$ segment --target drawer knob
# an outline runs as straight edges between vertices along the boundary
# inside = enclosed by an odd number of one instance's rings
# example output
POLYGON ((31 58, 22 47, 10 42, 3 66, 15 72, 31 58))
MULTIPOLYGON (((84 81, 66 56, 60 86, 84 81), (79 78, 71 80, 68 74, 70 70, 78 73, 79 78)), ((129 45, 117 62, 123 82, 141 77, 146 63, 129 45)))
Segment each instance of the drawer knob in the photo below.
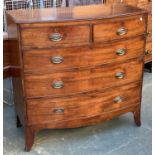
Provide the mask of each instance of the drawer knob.
POLYGON ((62 107, 58 108, 54 108, 53 112, 59 114, 65 113, 64 112, 64 108, 62 107))
POLYGON ((126 51, 126 49, 122 48, 120 50, 119 48, 116 52, 116 54, 120 56, 125 55, 126 51))
POLYGON ((57 42, 61 41, 63 37, 62 36, 60 33, 56 32, 52 34, 49 36, 49 38, 50 40, 56 42, 57 42))
POLYGON ((121 36, 126 34, 127 33, 127 29, 123 27, 122 27, 118 29, 116 33, 117 35, 121 36))
POLYGON ((58 64, 62 63, 64 59, 63 58, 62 56, 54 56, 51 58, 51 62, 54 64, 58 64))
POLYGON ((145 50, 145 55, 147 55, 151 53, 151 51, 149 50, 145 50))
POLYGON ((117 103, 119 103, 123 101, 123 97, 122 96, 118 96, 114 98, 114 102, 117 103))
POLYGON ((120 79, 124 78, 125 74, 123 72, 120 72, 116 73, 115 77, 118 79, 120 79))
POLYGON ((151 32, 149 31, 147 31, 146 35, 149 36, 151 35, 151 32))
POLYGON ((52 86, 54 89, 58 89, 63 88, 64 84, 62 81, 57 81, 53 82, 52 86))

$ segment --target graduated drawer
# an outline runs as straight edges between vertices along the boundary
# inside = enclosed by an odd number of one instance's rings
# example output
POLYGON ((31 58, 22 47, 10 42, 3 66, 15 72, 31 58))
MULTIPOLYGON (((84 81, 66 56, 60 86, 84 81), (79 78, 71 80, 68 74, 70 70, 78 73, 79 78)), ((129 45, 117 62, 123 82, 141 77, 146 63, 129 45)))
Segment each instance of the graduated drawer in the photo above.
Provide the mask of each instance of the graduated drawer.
POLYGON ((125 60, 138 57, 143 54, 144 48, 144 37, 140 37, 134 39, 122 41, 123 42, 117 42, 105 44, 101 44, 95 45, 91 48, 87 46, 83 47, 71 48, 52 49, 38 50, 31 50, 23 52, 24 64, 24 70, 25 72, 46 73, 53 70, 60 70, 70 68, 85 67, 92 66, 114 62, 119 62, 117 61, 125 60))
POLYGON ((118 111, 122 109, 137 105, 140 101, 140 94, 141 90, 140 83, 133 83, 135 84, 131 84, 120 87, 116 87, 109 89, 105 90, 101 90, 96 92, 89 93, 75 96, 58 98, 49 98, 35 99, 27 100, 27 109, 28 119, 29 123, 33 124, 38 123, 44 123, 52 121, 52 122, 56 121, 73 120, 75 119, 91 117, 113 111, 118 111))
POLYGON ((42 74, 26 75, 25 78, 25 86, 26 96, 29 97, 53 96, 62 96, 80 93, 109 87, 116 86, 140 80, 142 75, 142 67, 143 65, 142 60, 131 60, 125 63, 117 64, 115 63, 98 67, 91 68, 85 69, 79 69, 67 70, 65 71, 46 74, 42 74))
POLYGON ((94 32, 93 30, 94 36, 94 41, 97 42, 104 41, 108 41, 122 38, 126 38, 139 35, 144 33, 145 32, 146 18, 143 16, 137 16, 132 18, 126 19, 120 19, 115 21, 111 21, 104 23, 102 23, 94 25, 94 32))
POLYGON ((26 28, 22 29, 21 36, 22 40, 22 44, 24 47, 25 48, 45 48, 58 47, 67 46, 80 45, 84 45, 89 44, 89 26, 87 25, 84 25, 80 26, 59 26, 55 27, 49 26, 33 28, 26 28))

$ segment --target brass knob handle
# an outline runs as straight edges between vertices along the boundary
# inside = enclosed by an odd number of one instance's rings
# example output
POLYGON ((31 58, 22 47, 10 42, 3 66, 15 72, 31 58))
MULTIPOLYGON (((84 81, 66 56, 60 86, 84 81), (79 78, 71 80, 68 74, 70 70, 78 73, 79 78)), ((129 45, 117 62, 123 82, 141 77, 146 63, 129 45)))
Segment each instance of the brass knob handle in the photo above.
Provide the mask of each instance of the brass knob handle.
POLYGON ((116 54, 120 56, 125 55, 126 51, 126 49, 122 48, 120 50, 119 48, 116 52, 116 54))
POLYGON ((122 27, 118 29, 116 33, 117 35, 121 36, 126 34, 127 33, 127 29, 123 27, 122 27))
POLYGON ((147 31, 146 35, 149 36, 151 35, 151 32, 149 31, 147 31))
POLYGON ((51 62, 54 64, 59 64, 63 62, 64 58, 61 56, 54 56, 51 58, 51 62))
POLYGON ((58 89, 63 88, 64 84, 63 81, 56 81, 52 83, 52 87, 55 89, 58 89))
POLYGON ((123 97, 122 96, 118 96, 114 98, 114 102, 117 103, 119 103, 123 101, 123 97))
POLYGON ((63 37, 60 33, 56 32, 52 34, 49 36, 49 38, 50 40, 56 42, 57 42, 61 41, 63 37))
POLYGON ((60 114, 64 113, 64 108, 62 107, 58 107, 60 108, 54 108, 53 112, 59 114, 60 114))
POLYGON ((120 79, 124 78, 125 74, 123 72, 120 72, 116 73, 115 77, 118 79, 120 79))
POLYGON ((151 53, 151 51, 149 50, 145 50, 145 55, 147 55, 151 53))

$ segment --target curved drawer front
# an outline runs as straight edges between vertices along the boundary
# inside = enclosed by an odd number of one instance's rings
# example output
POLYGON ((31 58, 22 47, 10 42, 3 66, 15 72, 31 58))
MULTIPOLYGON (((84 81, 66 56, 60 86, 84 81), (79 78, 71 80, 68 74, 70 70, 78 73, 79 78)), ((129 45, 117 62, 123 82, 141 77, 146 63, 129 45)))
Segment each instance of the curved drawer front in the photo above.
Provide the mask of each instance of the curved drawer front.
POLYGON ((142 68, 143 64, 141 60, 135 60, 137 61, 132 61, 121 64, 114 64, 106 65, 105 67, 101 67, 89 69, 81 70, 77 69, 73 70, 48 74, 29 75, 25 76, 25 86, 26 96, 29 97, 50 96, 61 96, 73 94, 90 91, 98 89, 105 88, 109 87, 123 84, 135 81, 140 80, 142 75, 142 68))
POLYGON ((94 25, 94 40, 95 42, 108 41, 116 39, 125 38, 126 38, 142 34, 145 32, 146 22, 146 18, 142 16, 136 16, 138 17, 126 20, 123 19, 123 20, 120 19, 119 21, 104 23, 94 25))
POLYGON ((26 72, 41 73, 49 73, 49 71, 57 70, 61 70, 69 68, 85 67, 98 65, 125 60, 138 57, 143 54, 144 42, 144 41, 143 37, 141 37, 130 40, 108 44, 101 45, 103 44, 93 45, 95 46, 91 48, 87 47, 71 48, 60 49, 48 50, 32 50, 23 52, 24 62, 24 70, 26 74, 26 72))
POLYGON ((38 123, 43 123, 53 121, 61 121, 74 119, 85 118, 102 114, 105 112, 115 111, 123 109, 140 103, 140 87, 139 83, 135 83, 133 84, 127 85, 120 87, 115 87, 111 89, 108 89, 104 91, 100 91, 93 93, 89 93, 81 95, 73 96, 72 97, 47 99, 48 98, 38 99, 32 99, 27 101, 27 103, 28 121, 33 124, 38 123))
POLYGON ((66 46, 81 45, 85 45, 89 44, 89 26, 85 25, 86 26, 65 26, 53 27, 35 28, 37 29, 31 28, 27 28, 22 30, 21 36, 22 40, 23 48, 44 48, 59 47, 66 46))

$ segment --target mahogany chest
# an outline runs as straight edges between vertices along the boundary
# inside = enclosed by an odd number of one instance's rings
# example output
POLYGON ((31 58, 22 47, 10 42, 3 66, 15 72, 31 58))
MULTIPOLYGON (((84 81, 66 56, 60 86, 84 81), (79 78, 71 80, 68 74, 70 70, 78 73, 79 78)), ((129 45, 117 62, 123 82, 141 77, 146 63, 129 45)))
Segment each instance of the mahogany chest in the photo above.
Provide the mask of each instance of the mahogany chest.
POLYGON ((13 76, 14 97, 17 120, 17 127, 23 126, 25 131, 25 148, 28 152, 33 145, 35 133, 46 128, 73 128, 91 125, 117 117, 128 112, 132 112, 134 117, 135 123, 140 127, 140 116, 141 98, 143 74, 144 54, 145 49, 147 26, 147 11, 134 7, 122 4, 111 4, 107 5, 95 5, 64 8, 19 10, 15 10, 7 12, 8 33, 10 39, 17 49, 13 58, 17 61, 12 68, 17 71, 13 76))

